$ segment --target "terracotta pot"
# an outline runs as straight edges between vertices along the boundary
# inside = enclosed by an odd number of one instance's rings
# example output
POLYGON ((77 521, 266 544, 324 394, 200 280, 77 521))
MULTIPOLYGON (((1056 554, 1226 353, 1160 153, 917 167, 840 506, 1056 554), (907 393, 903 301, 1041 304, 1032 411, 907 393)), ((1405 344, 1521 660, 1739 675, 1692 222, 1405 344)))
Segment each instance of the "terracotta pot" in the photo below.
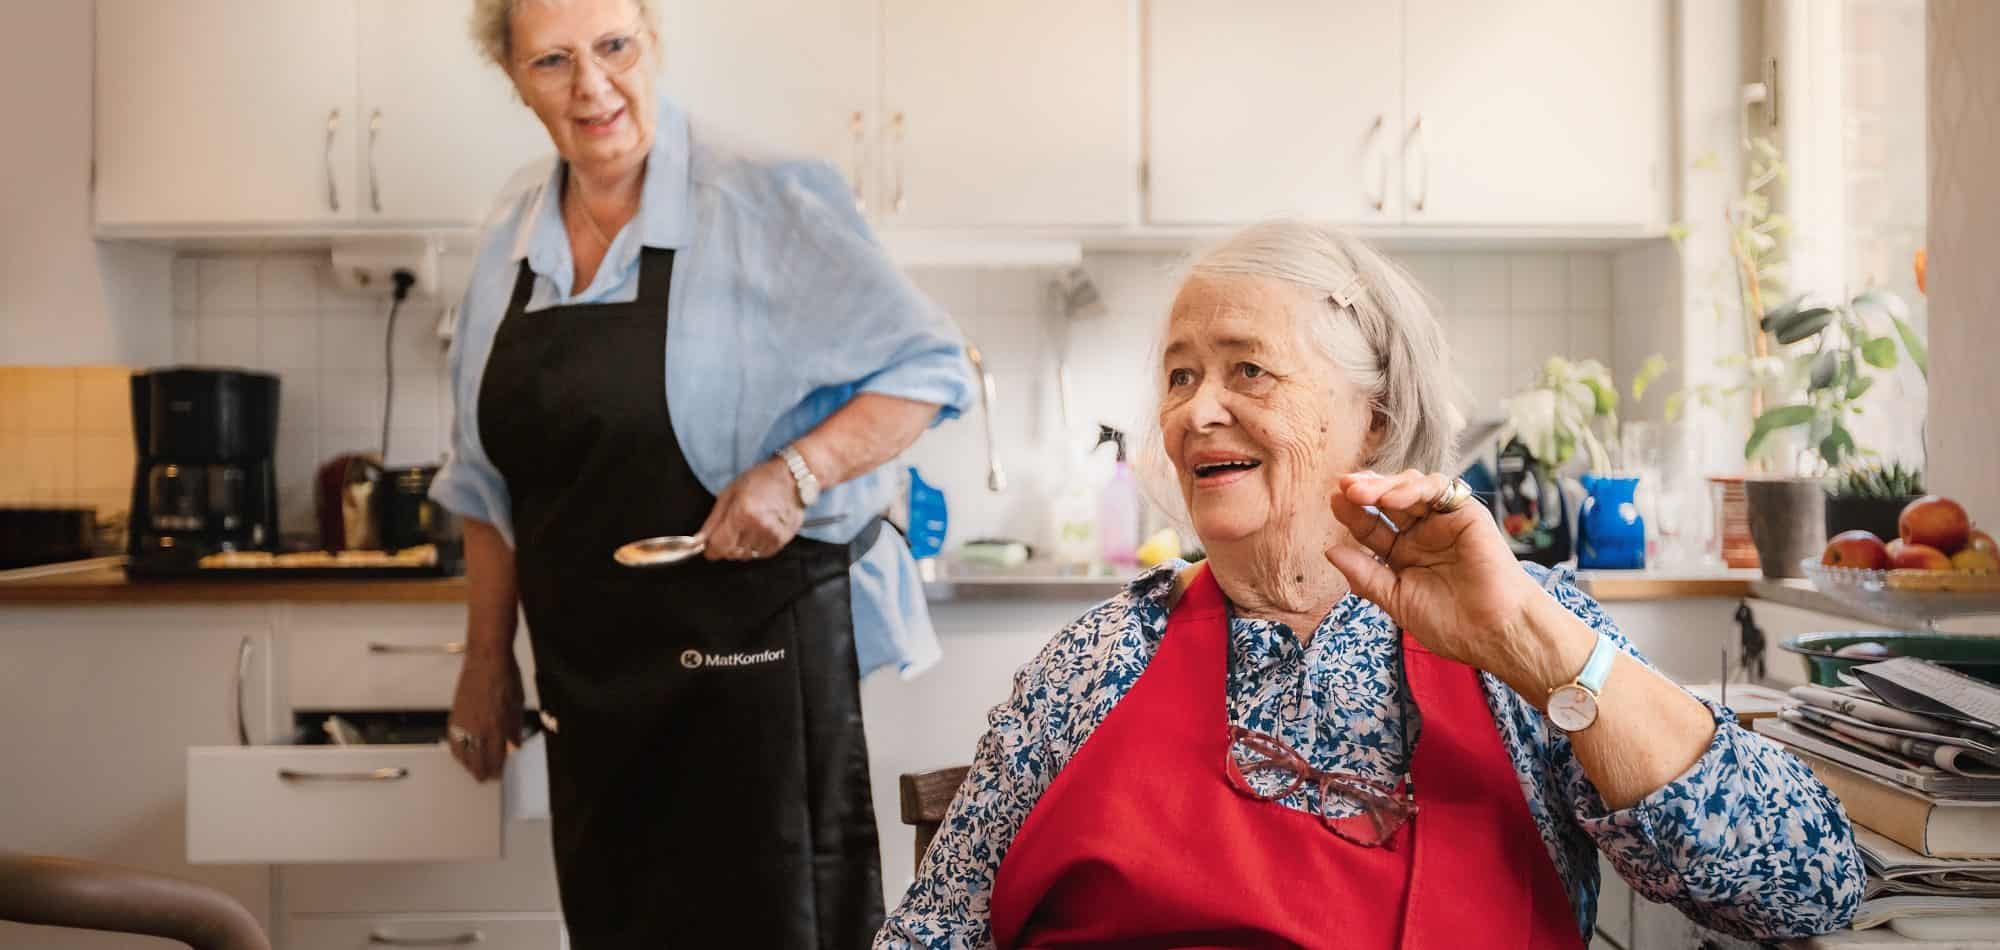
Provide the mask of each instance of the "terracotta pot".
POLYGON ((1723 562, 1730 568, 1757 568, 1760 564, 1758 552, 1751 535, 1747 499, 1744 487, 1745 476, 1739 475, 1711 476, 1710 481, 1715 494, 1714 510, 1717 523, 1716 534, 1723 562))
POLYGON ((1823 482, 1817 478, 1791 477, 1754 477, 1746 480, 1743 485, 1748 503, 1750 528, 1764 575, 1769 578, 1804 577, 1800 561, 1820 555, 1826 543, 1823 482))

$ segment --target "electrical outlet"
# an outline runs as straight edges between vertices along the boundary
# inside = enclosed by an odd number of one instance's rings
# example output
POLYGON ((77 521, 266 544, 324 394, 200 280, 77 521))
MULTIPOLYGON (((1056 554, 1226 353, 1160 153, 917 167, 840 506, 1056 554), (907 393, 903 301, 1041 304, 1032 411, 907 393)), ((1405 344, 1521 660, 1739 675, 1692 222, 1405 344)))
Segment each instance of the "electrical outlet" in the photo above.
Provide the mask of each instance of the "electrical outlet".
POLYGON ((393 274, 399 270, 407 270, 417 278, 410 292, 413 297, 435 299, 439 298, 439 250, 436 242, 422 238, 368 238, 338 241, 331 250, 333 276, 337 286, 349 293, 372 295, 388 295, 394 290, 393 274))

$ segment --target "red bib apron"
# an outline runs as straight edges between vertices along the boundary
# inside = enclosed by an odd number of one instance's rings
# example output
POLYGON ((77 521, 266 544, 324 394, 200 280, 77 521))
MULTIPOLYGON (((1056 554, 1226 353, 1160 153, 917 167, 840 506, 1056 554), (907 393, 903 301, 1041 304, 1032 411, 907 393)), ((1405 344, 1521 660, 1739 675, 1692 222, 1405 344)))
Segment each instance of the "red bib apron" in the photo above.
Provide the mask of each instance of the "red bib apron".
POLYGON ((1425 718, 1411 767, 1418 812, 1384 847, 1361 847, 1329 833, 1317 816, 1238 793, 1226 779, 1228 610, 1223 594, 1205 569, 1172 613, 1158 652, 1139 679, 1041 796, 999 867, 991 909, 992 936, 1001 948, 1085 946, 1155 947, 1582 948, 1572 906, 1525 803, 1519 778, 1493 723, 1476 670, 1434 655, 1404 636, 1405 676, 1425 718))

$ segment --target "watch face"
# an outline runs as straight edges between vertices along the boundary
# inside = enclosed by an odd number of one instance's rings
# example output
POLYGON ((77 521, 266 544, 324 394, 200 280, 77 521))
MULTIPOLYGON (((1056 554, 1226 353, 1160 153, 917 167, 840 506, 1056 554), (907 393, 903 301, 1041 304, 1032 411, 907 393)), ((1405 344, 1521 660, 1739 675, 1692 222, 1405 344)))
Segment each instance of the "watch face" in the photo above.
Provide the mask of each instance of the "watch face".
POLYGON ((1559 688, 1552 693, 1547 704, 1547 713, 1551 721, 1559 728, 1566 732, 1577 732, 1593 724, 1598 715, 1597 699, 1586 689, 1574 683, 1559 688))

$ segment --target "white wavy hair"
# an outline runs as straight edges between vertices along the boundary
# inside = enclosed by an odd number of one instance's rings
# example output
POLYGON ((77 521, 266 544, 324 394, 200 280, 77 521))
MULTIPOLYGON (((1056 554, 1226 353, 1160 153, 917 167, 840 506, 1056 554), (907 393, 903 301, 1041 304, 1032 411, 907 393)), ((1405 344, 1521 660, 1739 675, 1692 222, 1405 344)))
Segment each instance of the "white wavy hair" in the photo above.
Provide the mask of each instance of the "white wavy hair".
MULTIPOLYGON (((1303 335, 1346 376, 1367 400, 1382 434, 1375 453, 1362 464, 1379 471, 1396 472, 1407 468, 1451 473, 1456 437, 1464 422, 1457 403, 1462 389, 1451 367, 1448 347, 1428 296, 1405 270, 1360 240, 1334 228, 1294 219, 1277 219, 1250 226, 1194 259, 1180 283, 1204 277, 1247 276, 1286 283, 1304 289, 1312 308, 1303 314, 1303 335), (1333 299, 1357 280, 1359 289, 1345 308, 1333 299)), ((1152 501, 1185 525, 1187 520, 1177 477, 1165 453, 1157 412, 1147 426, 1140 455, 1141 478, 1152 501)), ((1151 366, 1162 399, 1165 393, 1165 376, 1159 370, 1172 313, 1167 314, 1154 347, 1151 366)))
MULTIPOLYGON (((506 72, 511 72, 511 20, 514 9, 522 2, 560 2, 560 0, 473 0, 468 21, 469 34, 486 58, 506 72)), ((632 0, 647 29, 657 36, 659 29, 657 10, 651 0, 632 0)))

